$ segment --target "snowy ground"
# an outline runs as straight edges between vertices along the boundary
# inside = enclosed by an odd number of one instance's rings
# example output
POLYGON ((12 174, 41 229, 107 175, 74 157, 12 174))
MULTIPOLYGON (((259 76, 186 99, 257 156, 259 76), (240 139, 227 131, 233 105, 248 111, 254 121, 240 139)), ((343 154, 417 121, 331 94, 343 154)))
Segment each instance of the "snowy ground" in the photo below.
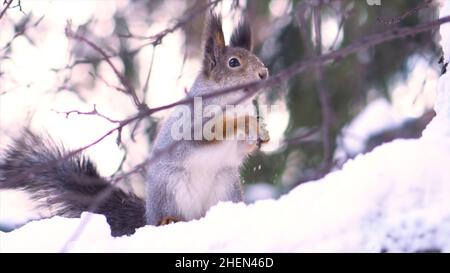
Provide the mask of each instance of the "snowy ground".
MULTIPOLYGON (((436 107, 437 115, 423 133, 422 139, 398 140, 381 146, 369 153, 355 158, 344 165, 343 169, 330 174, 321 180, 301 185, 279 199, 259 201, 251 205, 222 203, 212 208, 203 219, 160 227, 149 226, 140 229, 131 237, 111 238, 107 223, 103 216, 84 213, 81 219, 67 219, 59 217, 32 222, 10 233, 0 233, 0 252, 23 251, 68 251, 72 252, 99 251, 115 252, 130 251, 185 251, 189 252, 204 251, 235 251, 270 252, 313 251, 351 252, 408 252, 437 251, 450 252, 450 170, 448 166, 450 159, 450 72, 439 79, 436 107)), ((449 61, 450 43, 450 23, 441 29, 445 58, 449 61)), ((450 2, 446 1, 441 11, 441 16, 450 14, 450 2)))

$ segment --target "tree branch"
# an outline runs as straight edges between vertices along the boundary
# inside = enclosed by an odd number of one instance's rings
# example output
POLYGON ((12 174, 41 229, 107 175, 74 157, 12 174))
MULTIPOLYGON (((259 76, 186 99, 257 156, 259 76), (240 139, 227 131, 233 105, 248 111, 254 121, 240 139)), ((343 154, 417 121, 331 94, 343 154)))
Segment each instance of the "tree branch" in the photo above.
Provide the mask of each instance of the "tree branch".
POLYGON ((425 1, 416 7, 413 7, 415 8, 409 10, 402 15, 400 16, 387 19, 381 17, 377 17, 377 21, 381 22, 382 23, 390 25, 393 24, 397 24, 404 20, 406 18, 414 14, 419 12, 419 11, 428 7, 429 7, 433 0, 427 0, 425 1))
MULTIPOLYGON (((331 129, 331 119, 332 113, 331 104, 328 92, 325 88, 324 81, 325 81, 324 76, 323 70, 322 63, 319 62, 315 68, 316 79, 316 83, 318 90, 319 97, 321 109, 322 119, 322 123, 321 127, 322 135, 323 159, 321 168, 323 174, 328 173, 332 166, 332 148, 330 131, 331 129)), ((321 6, 320 5, 313 8, 314 27, 315 33, 316 53, 319 57, 322 53, 321 24, 321 17, 320 10, 321 6)))
POLYGON ((0 19, 1 19, 9 8, 13 1, 14 0, 4 0, 4 5, 5 5, 4 9, 0 12, 0 19))
POLYGON ((140 109, 143 105, 138 98, 135 90, 128 78, 121 74, 114 64, 113 64, 108 55, 105 51, 93 42, 81 35, 77 34, 72 30, 70 21, 68 23, 65 30, 67 37, 75 39, 83 42, 87 44, 96 51, 102 55, 105 61, 106 61, 122 84, 125 88, 127 92, 132 98, 136 106, 140 109))

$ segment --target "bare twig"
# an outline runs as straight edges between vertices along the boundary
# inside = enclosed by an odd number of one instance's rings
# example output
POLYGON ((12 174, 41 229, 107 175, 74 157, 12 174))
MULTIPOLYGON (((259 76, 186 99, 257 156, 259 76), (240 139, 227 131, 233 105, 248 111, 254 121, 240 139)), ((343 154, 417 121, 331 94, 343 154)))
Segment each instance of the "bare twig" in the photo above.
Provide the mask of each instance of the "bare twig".
POLYGON ((128 150, 124 144, 122 147, 123 151, 124 149, 124 154, 119 165, 114 173, 111 175, 110 180, 114 180, 114 179, 117 175, 123 171, 123 169, 124 163, 125 163, 128 156, 128 150))
POLYGON ((304 1, 302 1, 297 5, 296 12, 296 17, 298 21, 300 36, 304 46, 306 53, 307 51, 310 55, 312 53, 311 46, 309 42, 307 31, 307 27, 306 16, 305 14, 307 10, 308 6, 308 2, 304 1))
POLYGON ((406 18, 414 14, 419 12, 419 11, 428 7, 429 7, 433 0, 427 0, 425 1, 416 7, 413 8, 409 10, 402 15, 400 16, 387 19, 385 18, 377 17, 377 21, 381 22, 382 23, 390 25, 393 24, 397 24, 402 21, 406 18))
POLYGON ((124 34, 120 34, 119 37, 126 38, 132 38, 142 40, 150 40, 150 43, 154 45, 160 44, 165 36, 184 26, 185 24, 189 22, 198 15, 208 9, 208 8, 216 6, 216 5, 223 0, 213 0, 215 1, 210 1, 202 6, 198 7, 194 4, 190 9, 189 7, 189 12, 182 18, 177 20, 176 24, 170 27, 155 35, 149 36, 145 36, 135 35, 130 33, 124 34))
POLYGON ((12 8, 19 8, 19 11, 23 13, 24 15, 25 13, 22 8, 21 1, 22 0, 17 0, 17 4, 16 5, 11 7, 12 8))
MULTIPOLYGON (((17 29, 15 34, 9 42, 0 50, 5 51, 10 47, 14 40, 23 35, 24 36, 30 41, 30 38, 26 36, 26 32, 30 29, 32 28, 36 28, 43 20, 45 17, 45 15, 43 15, 37 19, 33 24, 29 25, 28 24, 29 21, 27 19, 27 22, 22 26, 17 29)), ((31 14, 30 17, 28 18, 31 18, 31 14)))
POLYGON ((112 85, 111 83, 110 83, 99 74, 94 74, 93 72, 89 72, 89 76, 90 74, 94 79, 97 78, 107 86, 111 88, 115 89, 120 92, 122 92, 126 94, 128 94, 127 90, 119 86, 112 85))
POLYGON ((69 114, 86 115, 92 115, 100 117, 112 123, 119 123, 122 121, 112 119, 103 114, 99 113, 96 107, 96 104, 93 105, 93 110, 92 110, 88 112, 84 112, 76 110, 66 111, 67 112, 62 111, 58 111, 54 110, 53 111, 59 114, 65 114, 66 118, 67 118, 71 115, 69 114))
POLYGON ((13 1, 14 0, 4 0, 4 5, 5 5, 4 9, 0 12, 0 19, 1 19, 9 8, 13 1))
MULTIPOLYGON (((172 33, 179 28, 181 28, 187 23, 194 18, 209 8, 217 5, 217 4, 223 0, 214 0, 196 9, 194 4, 194 7, 190 9, 190 12, 182 18, 177 20, 178 23, 154 35, 150 36, 141 36, 129 33, 125 34, 119 34, 119 37, 126 38, 133 38, 147 41, 144 44, 140 45, 133 49, 125 53, 126 55, 133 56, 140 52, 144 48, 148 46, 160 44, 165 36, 172 33)), ((73 63, 62 68, 52 69, 55 71, 66 69, 70 69, 80 64, 84 64, 89 63, 103 61, 107 59, 119 56, 118 52, 110 55, 103 56, 99 58, 93 58, 77 60, 73 62, 73 63)))
POLYGON ((354 7, 347 11, 343 10, 342 13, 342 15, 339 23, 338 30, 333 42, 329 48, 327 49, 329 50, 333 50, 335 47, 337 42, 340 35, 343 30, 344 22, 345 24, 346 19, 354 13, 354 7))
MULTIPOLYGON (((296 15, 299 25, 301 39, 303 43, 308 56, 320 56, 322 52, 321 14, 320 12, 321 4, 313 6, 306 2, 300 2, 296 9, 296 15), (307 33, 306 32, 306 12, 308 8, 312 9, 315 38, 315 50, 311 48, 307 33)), ((332 111, 331 104, 328 92, 325 87, 324 81, 325 81, 322 62, 317 62, 317 64, 314 68, 317 88, 319 96, 322 120, 321 127, 323 158, 321 169, 321 174, 326 174, 331 168, 332 154, 331 137, 330 132, 332 111)))
POLYGON ((140 102, 139 98, 138 98, 135 90, 128 78, 121 74, 114 64, 113 64, 108 55, 105 51, 93 42, 81 35, 76 33, 72 30, 70 22, 66 25, 66 33, 67 37, 75 39, 84 42, 96 51, 102 55, 115 74, 127 91, 127 92, 132 98, 136 106, 140 109, 144 104, 140 102))
POLYGON ((320 132, 320 128, 316 127, 318 128, 312 128, 304 132, 289 138, 284 139, 284 143, 289 146, 297 146, 302 143, 306 141, 307 139, 311 137, 315 134, 319 132, 320 132))
POLYGON ((149 69, 146 78, 145 83, 142 90, 143 96, 143 100, 145 103, 148 90, 150 78, 154 62, 155 54, 157 46, 156 44, 153 48, 151 57, 150 62, 149 69))
MULTIPOLYGON (((319 62, 315 68, 316 80, 321 108, 322 120, 321 130, 322 132, 323 156, 322 169, 322 173, 324 174, 328 173, 331 168, 332 160, 332 147, 330 131, 331 129, 331 117, 332 113, 331 104, 328 92, 325 88, 324 81, 324 77, 322 63, 319 62)), ((316 49, 316 53, 319 57, 322 53, 321 24, 321 17, 320 10, 321 6, 313 7, 314 19, 314 24, 316 49)))

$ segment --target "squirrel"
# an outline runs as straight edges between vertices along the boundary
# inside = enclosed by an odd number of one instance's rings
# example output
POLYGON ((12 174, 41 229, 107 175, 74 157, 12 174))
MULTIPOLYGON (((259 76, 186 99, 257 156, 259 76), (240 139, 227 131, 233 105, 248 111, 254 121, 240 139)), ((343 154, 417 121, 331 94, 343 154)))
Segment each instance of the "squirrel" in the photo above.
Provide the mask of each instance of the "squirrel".
MULTIPOLYGON (((207 139, 203 136, 199 139, 174 139, 172 128, 181 119, 174 113, 164 121, 156 137, 150 156, 155 158, 148 164, 146 184, 146 201, 115 186, 99 175, 93 163, 82 155, 77 155, 61 160, 67 152, 48 137, 39 136, 27 129, 23 130, 23 135, 7 147, 0 161, 0 189, 24 189, 35 199, 46 199, 46 203, 58 205, 55 214, 67 217, 79 217, 82 212, 87 211, 105 215, 113 236, 132 235, 137 228, 147 225, 163 225, 179 221, 188 221, 203 217, 209 208, 221 201, 241 202, 243 195, 239 171, 247 156, 258 149, 262 143, 269 141, 269 134, 264 125, 255 114, 247 113, 232 116, 222 115, 213 119, 222 126, 212 127, 213 137, 207 139), (98 200, 98 196, 105 192, 109 194, 102 200, 98 200), (256 131, 257 141, 250 137, 252 130, 256 131), (46 162, 57 162, 44 168, 46 162), (235 138, 239 134, 243 134, 245 138, 235 138), (31 175, 23 177, 31 169, 31 175)), ((268 70, 252 51, 251 29, 248 20, 244 17, 234 29, 228 47, 225 42, 220 15, 211 12, 207 17, 203 41, 203 57, 202 68, 187 95, 188 98, 203 97, 217 90, 259 80, 265 80, 268 76, 268 70)), ((250 94, 245 89, 220 95, 204 97, 201 106, 217 105, 221 107, 235 103, 244 106, 251 105, 255 93, 250 94), (246 95, 245 99, 239 99, 246 95)), ((207 119, 201 119, 202 126, 207 123, 207 119)))

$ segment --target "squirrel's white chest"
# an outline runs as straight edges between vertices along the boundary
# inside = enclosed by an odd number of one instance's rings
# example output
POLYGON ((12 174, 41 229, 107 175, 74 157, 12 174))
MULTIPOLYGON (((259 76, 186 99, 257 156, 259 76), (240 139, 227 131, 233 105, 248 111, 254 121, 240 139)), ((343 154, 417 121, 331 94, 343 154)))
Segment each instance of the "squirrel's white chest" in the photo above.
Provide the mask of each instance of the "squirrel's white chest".
POLYGON ((243 160, 243 156, 236 142, 232 141, 222 141, 221 143, 207 144, 203 147, 197 149, 184 160, 183 166, 187 173, 186 177, 188 181, 179 184, 175 196, 176 201, 179 211, 186 220, 197 219, 203 216, 211 206, 213 206, 220 201, 229 201, 231 197, 231 191, 235 182, 235 176, 228 172, 237 171, 243 160))

